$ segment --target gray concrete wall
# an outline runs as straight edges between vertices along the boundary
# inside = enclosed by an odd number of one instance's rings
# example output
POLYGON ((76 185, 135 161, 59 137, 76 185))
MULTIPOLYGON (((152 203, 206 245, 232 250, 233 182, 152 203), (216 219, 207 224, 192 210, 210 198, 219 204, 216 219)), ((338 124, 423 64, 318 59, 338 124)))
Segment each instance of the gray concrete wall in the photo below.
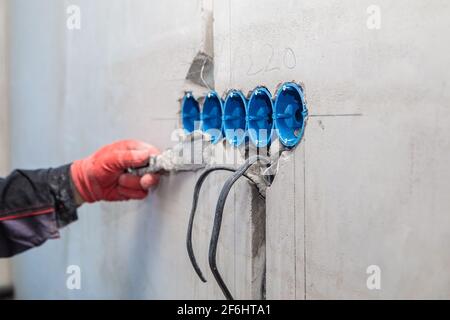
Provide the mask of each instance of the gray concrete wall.
MULTIPOLYGON (((9 130, 8 107, 8 89, 7 66, 7 8, 7 4, 6 0, 0 0, 0 176, 5 176, 9 170, 9 130)), ((11 285, 10 268, 10 263, 6 260, 0 260, 0 290, 3 288, 7 288, 11 285)))
MULTIPOLYGON (((373 2, 349 1, 291 2, 279 8, 273 22, 284 27, 276 28, 252 16, 244 20, 237 28, 254 32, 234 33, 241 36, 236 42, 245 44, 244 38, 250 34, 256 35, 253 43, 268 43, 277 48, 289 47, 296 54, 298 66, 293 70, 276 70, 269 75, 273 82, 292 78, 304 82, 311 115, 303 142, 293 153, 289 160, 281 162, 278 176, 268 195, 267 231, 267 294, 269 298, 325 299, 348 298, 415 298, 450 298, 449 252, 446 248, 450 238, 450 199, 447 194, 450 187, 448 163, 450 158, 449 70, 448 43, 444 39, 450 28, 448 2, 435 0, 432 4, 422 1, 377 1, 381 11, 381 29, 375 30, 366 29, 366 8, 373 2), (381 271, 381 290, 369 290, 365 283, 369 275, 365 272, 370 265, 377 265, 381 271)), ((241 73, 235 75, 250 86, 268 76, 263 74, 254 82, 241 73)), ((249 6, 236 4, 234 13, 249 11, 249 6)), ((242 64, 236 70, 245 70, 242 64)), ((244 45, 242 51, 249 49, 244 45)))
MULTIPOLYGON (((211 27, 204 13, 212 7, 201 1, 177 1, 156 3, 147 1, 72 1, 48 0, 42 1, 16 0, 11 3, 11 45, 12 163, 18 167, 45 167, 65 163, 88 155, 102 145, 118 139, 135 138, 151 142, 161 149, 172 146, 171 134, 178 126, 179 99, 187 88, 195 88, 197 94, 206 92, 184 80, 192 61, 199 49, 207 48, 211 27), (79 5, 82 15, 81 30, 66 30, 66 9, 69 4, 79 5)), ((82 207, 79 211, 80 220, 63 231, 60 241, 50 241, 40 248, 26 253, 14 259, 14 280, 18 298, 219 298, 223 295, 206 267, 210 227, 213 207, 222 181, 218 174, 211 178, 203 188, 208 191, 203 196, 195 231, 194 248, 210 282, 204 285, 197 278, 186 255, 185 238, 193 187, 197 174, 186 173, 163 178, 157 190, 146 201, 112 204, 102 203, 82 207), (68 290, 66 286, 66 268, 71 265, 80 266, 82 274, 82 290, 68 290)), ((229 240, 219 247, 219 266, 226 276, 233 291, 241 298, 261 297, 261 283, 263 267, 253 264, 251 234, 244 229, 252 227, 250 186, 242 182, 240 195, 247 203, 243 212, 241 203, 238 217, 233 216, 235 200, 231 198, 227 206, 222 239, 229 240), (239 222, 239 231, 234 230, 234 221, 239 222)))
MULTIPOLYGON (((143 139, 163 148, 171 146, 170 134, 178 125, 179 99, 185 89, 194 86, 183 80, 193 58, 200 48, 209 48, 208 35, 213 35, 216 89, 221 92, 232 86, 246 91, 261 83, 273 90, 281 81, 303 81, 311 115, 302 144, 281 160, 277 177, 267 196, 266 224, 267 298, 450 298, 450 283, 448 243, 450 239, 448 149, 450 142, 448 41, 450 6, 444 1, 377 1, 381 12, 381 29, 367 29, 368 7, 375 3, 362 1, 215 1, 212 7, 201 1, 107 1, 13 0, 11 5, 11 130, 12 164, 17 167, 42 167, 61 164, 86 155, 112 140, 131 137, 143 139), (81 30, 66 30, 66 9, 68 4, 79 4, 82 14, 81 30), (366 286, 368 265, 381 267, 381 290, 369 290, 366 286), (213 26, 204 20, 207 10, 213 11, 213 26)), ((19 298, 221 298, 220 290, 211 282, 206 285, 199 282, 190 268, 183 244, 193 185, 198 174, 182 174, 165 178, 154 194, 143 202, 89 205, 80 209, 80 221, 64 230, 61 238, 14 259, 14 278, 19 298), (82 272, 82 290, 68 290, 65 285, 67 265, 80 265, 82 272)), ((249 256, 253 243, 249 233, 255 226, 252 210, 254 195, 245 183, 231 195, 219 251, 219 264, 237 297, 258 298, 258 286, 247 280, 259 277, 257 257, 249 256)), ((196 228, 195 247, 204 270, 213 207, 224 175, 210 178, 196 228)), ((197 94, 206 91, 195 86, 197 94)))

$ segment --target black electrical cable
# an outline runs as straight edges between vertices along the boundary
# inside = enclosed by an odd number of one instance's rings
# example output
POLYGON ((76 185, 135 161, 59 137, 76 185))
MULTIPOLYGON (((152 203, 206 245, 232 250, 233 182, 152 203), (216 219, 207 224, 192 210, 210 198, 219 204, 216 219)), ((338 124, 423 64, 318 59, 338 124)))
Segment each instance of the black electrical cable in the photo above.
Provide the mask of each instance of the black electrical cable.
POLYGON ((233 297, 225 283, 219 271, 218 271, 216 258, 218 241, 222 222, 222 218, 226 200, 229 193, 232 187, 237 180, 242 177, 245 173, 256 161, 261 160, 265 162, 269 162, 266 156, 255 155, 249 158, 242 166, 238 168, 232 176, 227 179, 221 191, 216 207, 212 233, 210 241, 209 252, 209 264, 212 272, 217 282, 227 300, 233 300, 233 297))
MULTIPOLYGON (((223 166, 217 166, 206 169, 200 176, 197 181, 194 189, 193 200, 189 221, 188 225, 186 242, 188 254, 193 267, 202 282, 207 282, 203 275, 201 270, 197 263, 193 249, 192 240, 192 234, 195 214, 198 202, 199 194, 202 186, 208 175, 213 172, 218 170, 235 172, 237 170, 232 168, 223 166)), ((245 175, 246 178, 256 185, 256 184, 249 176, 245 175)))

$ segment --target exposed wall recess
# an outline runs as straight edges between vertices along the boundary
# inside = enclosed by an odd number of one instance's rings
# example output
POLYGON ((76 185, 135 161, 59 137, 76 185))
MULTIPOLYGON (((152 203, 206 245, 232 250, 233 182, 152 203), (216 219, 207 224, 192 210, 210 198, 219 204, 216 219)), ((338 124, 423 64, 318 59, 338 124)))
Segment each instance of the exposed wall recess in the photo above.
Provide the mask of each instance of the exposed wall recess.
POLYGON ((189 80, 194 83, 206 88, 210 89, 214 88, 214 62, 212 57, 207 54, 203 52, 198 52, 194 58, 186 76, 186 80, 189 80))

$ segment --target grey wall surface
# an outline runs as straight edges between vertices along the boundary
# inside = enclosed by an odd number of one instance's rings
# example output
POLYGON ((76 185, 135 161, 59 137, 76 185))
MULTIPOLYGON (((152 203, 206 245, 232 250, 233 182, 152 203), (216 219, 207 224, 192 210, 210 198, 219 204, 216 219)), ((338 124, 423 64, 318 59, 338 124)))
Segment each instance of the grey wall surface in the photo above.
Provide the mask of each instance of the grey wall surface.
MULTIPOLYGON (((367 29, 368 7, 375 3, 363 1, 215 1, 213 6, 201 1, 153 1, 98 0, 92 1, 10 0, 11 58, 10 73, 12 166, 29 168, 59 165, 87 155, 103 144, 129 137, 146 140, 163 149, 172 146, 171 131, 178 127, 179 99, 191 85, 184 80, 193 58, 200 49, 214 52, 216 89, 221 93, 232 87, 247 91, 263 83, 273 92, 280 82, 294 80, 304 83, 310 114, 305 136, 299 147, 283 156, 273 185, 268 192, 266 216, 267 298, 450 298, 449 243, 450 237, 449 163, 450 156, 449 69, 448 41, 450 5, 443 1, 377 1, 381 11, 381 29, 367 29), (66 29, 66 9, 69 4, 79 4, 82 14, 81 30, 66 29), (381 267, 381 290, 369 290, 366 286, 368 265, 381 267), (205 17, 211 9, 214 19, 211 25, 205 17), (213 50, 207 47, 212 33, 213 50)), ((190 268, 184 246, 185 229, 196 173, 165 177, 154 194, 145 201, 115 204, 101 203, 80 208, 80 220, 63 231, 60 238, 14 259, 14 279, 18 298, 221 298, 221 293, 211 280, 206 286, 199 282, 190 268), (82 267, 82 290, 66 289, 66 268, 71 264, 82 267)), ((238 297, 258 298, 259 286, 248 281, 260 276, 257 256, 249 256, 254 242, 248 234, 257 224, 252 215, 255 195, 244 183, 232 195, 221 242, 219 262, 238 297)), ((211 177, 196 227, 196 249, 200 254, 200 264, 206 269, 206 253, 213 207, 224 176, 211 177)), ((197 94, 206 90, 195 87, 197 94)))
MULTIPOLYGON (((9 170, 9 132, 8 109, 8 89, 7 85, 8 81, 7 74, 7 21, 6 23, 7 15, 7 2, 4 0, 0 0, 0 176, 6 175, 9 170)), ((0 289, 9 287, 11 283, 10 270, 10 265, 8 260, 0 260, 0 289)))
MULTIPOLYGON (((304 141, 287 160, 280 162, 280 170, 268 195, 267 226, 267 297, 301 299, 372 298, 450 298, 450 254, 446 248, 450 238, 450 197, 450 172, 448 165, 450 158, 449 68, 448 43, 443 39, 450 28, 448 2, 436 0, 430 5, 423 1, 378 1, 381 11, 381 27, 378 31, 366 28, 366 8, 372 3, 361 1, 288 2, 276 11, 284 19, 273 21, 286 27, 276 29, 252 16, 240 25, 241 30, 253 28, 253 35, 260 34, 257 40, 277 48, 289 47, 296 55, 298 64, 294 71, 274 71, 269 77, 275 81, 292 78, 304 81, 310 114, 304 141), (366 270, 373 264, 381 269, 381 290, 368 290, 366 270)), ((249 7, 241 3, 233 8, 235 14, 248 11, 249 7)), ((243 37, 235 41, 248 44, 244 39, 249 33, 234 32, 243 37)), ((242 74, 236 74, 244 84, 251 82, 242 74)))
MULTIPOLYGON (((135 138, 151 142, 161 149, 173 146, 172 133, 178 126, 179 100, 188 88, 200 93, 207 91, 186 83, 185 78, 191 63, 199 50, 211 50, 211 31, 211 5, 200 1, 151 2, 147 1, 27 1, 11 1, 11 84, 13 165, 17 167, 43 167, 59 165, 90 154, 102 145, 118 139, 135 138), (82 14, 81 30, 71 31, 66 30, 66 9, 69 4, 78 4, 82 14)), ((198 174, 187 173, 163 178, 155 193, 145 201, 113 204, 101 203, 80 208, 79 221, 62 231, 61 239, 21 255, 14 260, 14 282, 18 298, 221 298, 223 293, 212 281, 205 285, 198 280, 191 267, 185 250, 185 235, 194 182, 198 174), (71 265, 80 266, 82 274, 82 290, 68 290, 66 286, 66 268, 71 265)), ((251 258, 253 244, 250 233, 244 230, 253 226, 250 211, 255 208, 248 183, 240 187, 242 199, 239 209, 250 214, 237 216, 227 214, 222 238, 233 244, 219 247, 219 265, 240 298, 261 297, 262 276, 261 257, 251 258), (234 221, 239 223, 240 229, 235 232, 234 221)), ((201 223, 203 215, 210 217, 222 179, 218 173, 203 188, 210 191, 203 198, 196 226, 194 244, 199 256, 199 262, 205 270, 211 221, 201 223)), ((225 211, 234 213, 234 197, 225 211)))
MULTIPOLYGON (((199 24, 200 4, 181 5, 177 2, 158 4, 147 1, 11 1, 11 31, 12 35, 11 84, 13 165, 19 167, 43 167, 59 165, 88 155, 102 145, 118 139, 136 138, 151 142, 162 149, 171 145, 170 134, 177 125, 178 99, 183 93, 183 80, 201 37, 199 24), (66 27, 66 9, 71 3, 81 7, 82 21, 81 30, 69 31, 66 27)), ((163 180, 156 194, 143 202, 112 204, 101 203, 84 207, 79 211, 80 221, 64 230, 60 241, 50 241, 42 247, 17 258, 14 262, 14 278, 18 298, 161 298, 190 296, 189 287, 172 275, 183 274, 181 259, 187 263, 187 257, 179 254, 184 247, 184 236, 177 226, 185 225, 185 221, 178 218, 185 206, 167 206, 180 201, 176 196, 183 184, 188 185, 194 180, 176 177, 163 180), (71 291, 66 288, 66 270, 69 265, 79 265, 82 272, 82 289, 71 291)))

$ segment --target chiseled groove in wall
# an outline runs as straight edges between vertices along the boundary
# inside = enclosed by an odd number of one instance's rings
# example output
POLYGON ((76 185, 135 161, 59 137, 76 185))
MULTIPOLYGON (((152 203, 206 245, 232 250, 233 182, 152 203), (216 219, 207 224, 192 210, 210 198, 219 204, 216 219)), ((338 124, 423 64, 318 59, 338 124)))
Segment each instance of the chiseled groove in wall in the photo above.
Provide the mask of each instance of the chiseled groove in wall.
POLYGON ((303 238, 304 253, 303 251, 304 257, 304 300, 308 299, 307 298, 307 274, 306 269, 307 271, 306 249, 307 248, 306 243, 306 189, 306 140, 304 136, 303 141, 303 146, 304 150, 303 155, 304 159, 303 164, 303 180, 304 185, 303 192, 303 207, 304 205, 303 212, 304 216, 302 217, 304 218, 303 225, 303 238))
POLYGON ((229 83, 230 89, 232 86, 232 10, 231 1, 233 0, 229 0, 229 69, 229 83))
POLYGON ((296 195, 296 185, 295 181, 296 173, 296 163, 295 158, 290 160, 294 161, 293 162, 293 175, 294 179, 293 188, 293 208, 294 206, 293 214, 294 238, 294 296, 296 300, 297 298, 297 243, 298 243, 297 239, 297 235, 296 214, 297 214, 296 207, 296 203, 295 199, 296 195))
POLYGON ((233 216, 234 230, 233 237, 234 255, 235 255, 233 263, 234 264, 233 269, 234 267, 233 271, 234 279, 233 278, 234 283, 233 286, 236 291, 236 269, 237 271, 236 264, 236 255, 237 257, 236 249, 236 218, 237 213, 236 198, 236 188, 237 187, 233 188, 233 216))
POLYGON ((266 294, 265 289, 266 291, 266 201, 262 199, 258 190, 252 186, 250 190, 251 201, 250 220, 252 233, 251 236, 251 255, 252 263, 251 267, 252 271, 251 280, 252 278, 251 299, 265 299, 266 294))

